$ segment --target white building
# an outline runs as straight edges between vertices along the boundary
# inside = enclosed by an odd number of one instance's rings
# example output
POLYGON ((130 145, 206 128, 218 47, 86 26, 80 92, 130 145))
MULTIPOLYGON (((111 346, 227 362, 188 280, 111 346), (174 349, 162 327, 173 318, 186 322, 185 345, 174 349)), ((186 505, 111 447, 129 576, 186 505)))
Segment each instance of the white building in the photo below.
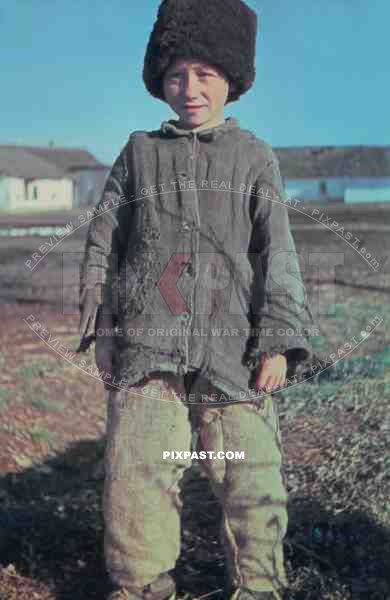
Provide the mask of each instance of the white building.
POLYGON ((359 202, 380 203, 390 201, 390 146, 313 146, 305 147, 274 148, 279 160, 280 168, 287 195, 306 202, 339 202, 352 203, 359 202))
POLYGON ((48 148, 9 145, 0 145, 0 210, 8 212, 21 212, 59 210, 69 210, 73 208, 96 204, 100 197, 109 168, 98 161, 88 151, 80 149, 48 148))

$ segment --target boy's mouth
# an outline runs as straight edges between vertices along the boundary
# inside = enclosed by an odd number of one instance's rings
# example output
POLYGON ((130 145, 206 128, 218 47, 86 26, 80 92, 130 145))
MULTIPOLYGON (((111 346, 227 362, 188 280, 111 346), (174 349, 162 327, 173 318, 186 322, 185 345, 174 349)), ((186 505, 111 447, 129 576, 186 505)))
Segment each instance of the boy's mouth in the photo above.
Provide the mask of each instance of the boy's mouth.
POLYGON ((198 110, 204 106, 200 105, 185 105, 184 108, 186 110, 198 110))

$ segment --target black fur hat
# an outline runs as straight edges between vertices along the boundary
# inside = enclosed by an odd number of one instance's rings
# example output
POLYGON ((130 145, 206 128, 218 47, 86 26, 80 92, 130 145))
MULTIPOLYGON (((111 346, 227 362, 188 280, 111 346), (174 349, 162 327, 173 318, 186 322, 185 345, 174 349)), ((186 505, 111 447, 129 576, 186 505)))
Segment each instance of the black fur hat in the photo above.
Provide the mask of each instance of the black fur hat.
POLYGON ((255 78, 255 54, 257 27, 257 14, 241 0, 163 0, 159 7, 156 21, 147 46, 143 71, 143 79, 147 89, 155 97, 165 101, 163 90, 163 76, 172 61, 178 58, 203 60, 221 70, 227 77, 231 85, 226 103, 235 101, 252 86, 255 78))

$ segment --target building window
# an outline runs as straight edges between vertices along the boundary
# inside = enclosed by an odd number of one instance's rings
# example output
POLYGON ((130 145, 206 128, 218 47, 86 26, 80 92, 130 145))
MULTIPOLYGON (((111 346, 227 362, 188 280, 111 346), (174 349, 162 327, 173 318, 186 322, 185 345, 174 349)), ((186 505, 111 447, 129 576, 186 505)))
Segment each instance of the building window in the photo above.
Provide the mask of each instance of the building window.
POLYGON ((320 195, 324 196, 327 195, 327 186, 326 181, 320 181, 319 184, 319 189, 320 195))

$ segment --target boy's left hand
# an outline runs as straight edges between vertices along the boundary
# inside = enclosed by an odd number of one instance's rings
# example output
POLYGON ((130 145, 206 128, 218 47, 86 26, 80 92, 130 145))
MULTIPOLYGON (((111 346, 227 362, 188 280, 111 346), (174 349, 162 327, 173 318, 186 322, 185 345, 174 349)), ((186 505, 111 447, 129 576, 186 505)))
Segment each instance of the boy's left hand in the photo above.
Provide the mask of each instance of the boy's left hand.
POLYGON ((256 391, 262 390, 267 393, 271 392, 280 387, 284 386, 286 381, 287 363, 286 357, 281 354, 277 354, 272 357, 268 357, 262 363, 256 378, 256 391))

